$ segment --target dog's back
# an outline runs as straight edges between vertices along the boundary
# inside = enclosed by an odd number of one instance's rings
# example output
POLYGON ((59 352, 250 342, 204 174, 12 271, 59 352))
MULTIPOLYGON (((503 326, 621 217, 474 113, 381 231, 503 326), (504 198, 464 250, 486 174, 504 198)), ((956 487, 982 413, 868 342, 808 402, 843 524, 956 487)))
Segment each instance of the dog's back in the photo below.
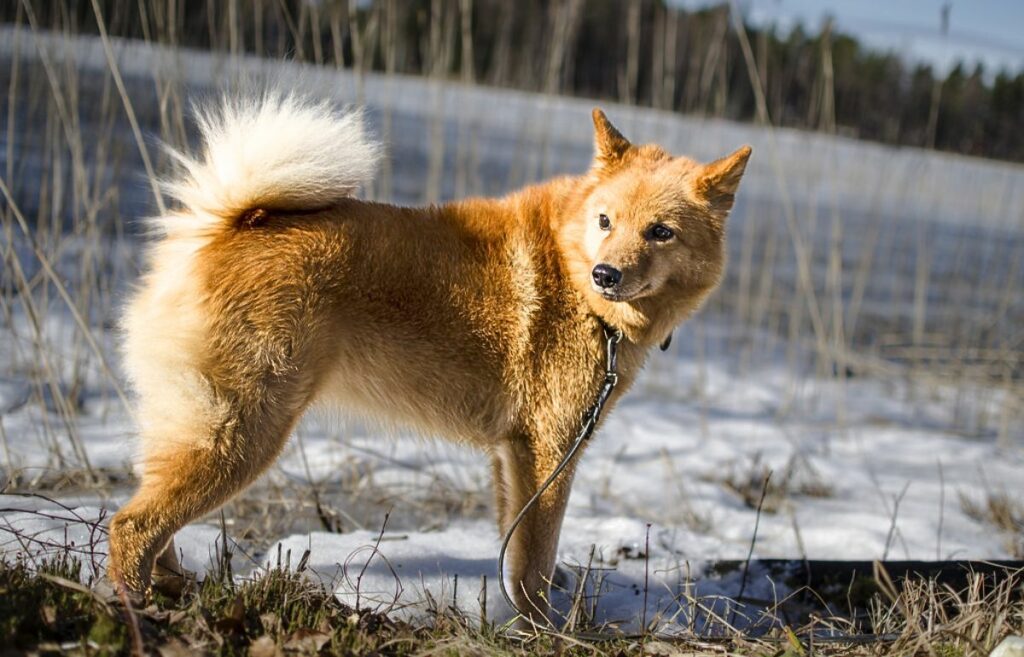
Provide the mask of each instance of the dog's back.
MULTIPOLYGON (((147 274, 125 313, 125 362, 139 396, 142 455, 140 489, 111 522, 110 573, 128 592, 145 592, 153 569, 177 570, 171 539, 178 528, 222 504, 272 464, 302 412, 315 399, 326 399, 384 421, 483 446, 492 459, 499 527, 504 531, 561 460, 604 374, 604 333, 608 324, 621 331, 616 388, 608 407, 631 385, 650 347, 660 343, 718 284, 724 262, 724 225, 750 149, 706 165, 671 156, 656 145, 634 147, 596 110, 594 164, 585 175, 552 180, 498 199, 472 199, 428 208, 405 208, 356 200, 352 193, 372 172, 380 149, 366 137, 359 117, 281 95, 227 104, 199 118, 205 149, 200 159, 176 154, 183 174, 165 185, 181 209, 158 219, 147 274)), ((544 492, 510 543, 510 571, 519 605, 542 618, 573 464, 544 492)))
POLYGON ((440 208, 410 209, 355 200, 352 193, 371 175, 380 149, 365 136, 360 117, 286 97, 268 97, 256 102, 234 102, 199 117, 204 150, 198 160, 176 153, 182 176, 164 184, 181 208, 152 222, 158 234, 149 253, 148 271, 124 314, 125 364, 138 395, 142 454, 140 491, 112 522, 112 571, 132 590, 144 589, 150 566, 179 526, 219 505, 263 471, 276 457, 301 413, 314 400, 325 400, 384 421, 485 446, 510 432, 524 392, 517 383, 532 377, 522 369, 536 365, 528 356, 539 313, 567 305, 558 281, 550 234, 541 218, 519 217, 514 206, 483 200, 440 208), (548 272, 537 272, 538 262, 547 262, 548 272))

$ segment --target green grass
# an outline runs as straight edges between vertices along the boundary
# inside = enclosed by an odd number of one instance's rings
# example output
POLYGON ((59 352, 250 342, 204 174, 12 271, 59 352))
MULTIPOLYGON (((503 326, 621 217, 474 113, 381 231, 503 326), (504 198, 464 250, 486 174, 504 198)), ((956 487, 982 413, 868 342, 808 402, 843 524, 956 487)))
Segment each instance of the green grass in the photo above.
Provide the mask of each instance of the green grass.
POLYGON ((125 627, 112 621, 111 614, 100 608, 104 606, 83 588, 73 588, 65 583, 79 583, 80 565, 76 560, 62 557, 42 563, 34 572, 21 562, 0 564, 0 644, 19 649, 27 649, 53 643, 77 642, 83 645, 91 639, 101 644, 122 645, 126 638, 125 627))

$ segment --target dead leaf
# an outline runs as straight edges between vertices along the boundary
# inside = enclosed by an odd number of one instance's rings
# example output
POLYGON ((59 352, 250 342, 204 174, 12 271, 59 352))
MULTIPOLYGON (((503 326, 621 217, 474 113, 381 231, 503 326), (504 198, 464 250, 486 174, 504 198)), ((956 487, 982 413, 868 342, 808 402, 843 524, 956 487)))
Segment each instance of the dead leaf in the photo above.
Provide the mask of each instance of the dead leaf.
POLYGON ((244 628, 245 611, 244 604, 241 595, 237 595, 225 615, 214 623, 215 629, 227 633, 235 633, 240 631, 244 628))
POLYGON ((283 654, 275 641, 271 637, 264 635, 253 641, 249 648, 249 653, 250 657, 279 657, 283 654))

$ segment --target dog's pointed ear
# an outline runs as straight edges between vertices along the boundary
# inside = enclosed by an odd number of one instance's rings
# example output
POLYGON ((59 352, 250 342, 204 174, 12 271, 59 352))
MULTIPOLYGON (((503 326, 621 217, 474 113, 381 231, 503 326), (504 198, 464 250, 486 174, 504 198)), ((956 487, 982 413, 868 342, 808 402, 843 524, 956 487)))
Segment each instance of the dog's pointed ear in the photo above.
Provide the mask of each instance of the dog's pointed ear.
POLYGON ((713 212, 724 218, 733 206, 734 198, 752 150, 750 146, 744 146, 729 155, 703 166, 698 173, 695 180, 695 190, 700 197, 707 201, 713 212))
POLYGON ((631 143, 612 125, 602 110, 594 108, 592 114, 595 129, 594 142, 595 146, 594 169, 607 169, 618 164, 627 151, 632 147, 631 143))

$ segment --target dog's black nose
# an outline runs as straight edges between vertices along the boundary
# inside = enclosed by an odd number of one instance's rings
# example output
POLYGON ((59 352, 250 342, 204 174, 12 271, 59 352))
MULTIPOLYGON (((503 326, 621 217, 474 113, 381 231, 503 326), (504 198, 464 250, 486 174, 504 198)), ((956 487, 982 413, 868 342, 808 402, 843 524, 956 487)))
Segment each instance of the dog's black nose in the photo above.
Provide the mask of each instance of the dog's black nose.
POLYGON ((595 266, 592 272, 592 276, 595 283, 600 287, 604 289, 612 288, 620 282, 622 278, 622 273, 617 269, 607 264, 602 263, 595 266))

